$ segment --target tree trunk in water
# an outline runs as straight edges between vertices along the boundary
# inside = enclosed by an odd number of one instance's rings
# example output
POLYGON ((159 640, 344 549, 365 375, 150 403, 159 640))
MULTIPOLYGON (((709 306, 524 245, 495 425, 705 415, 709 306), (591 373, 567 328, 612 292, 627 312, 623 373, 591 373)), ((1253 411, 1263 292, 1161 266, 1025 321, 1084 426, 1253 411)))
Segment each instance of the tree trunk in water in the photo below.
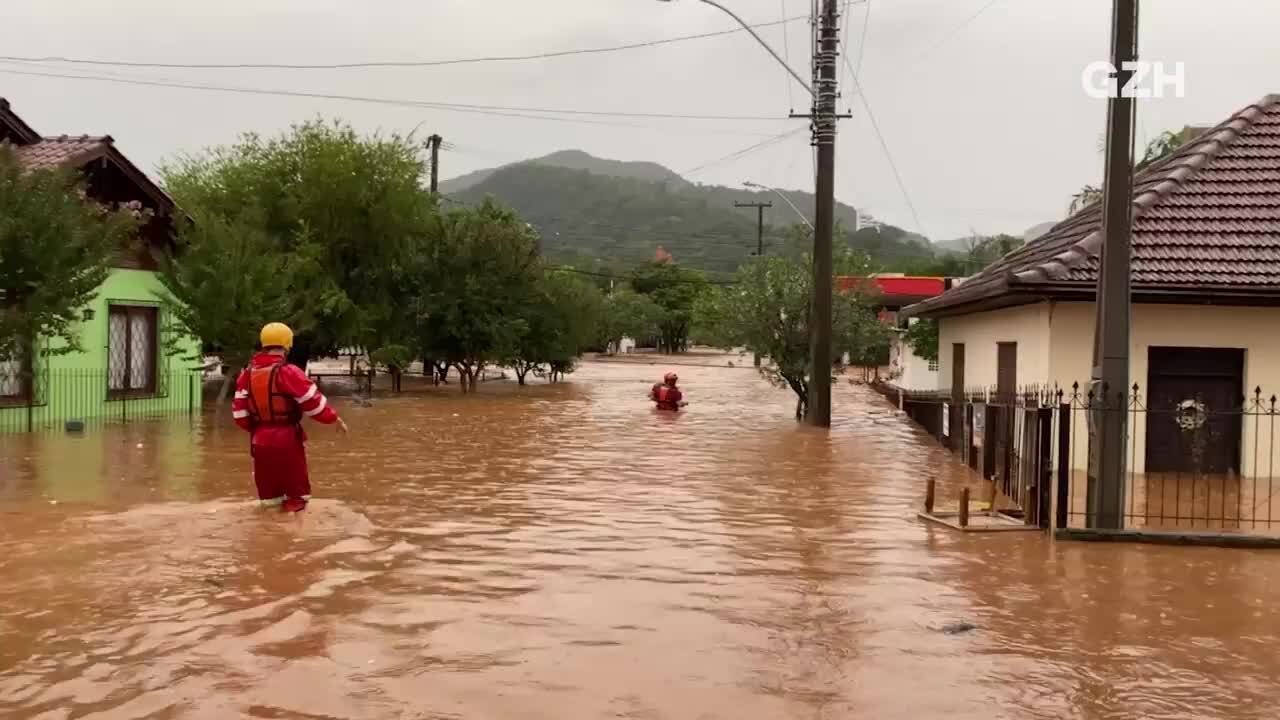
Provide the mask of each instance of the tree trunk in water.
POLYGON ((224 405, 229 394, 232 383, 232 375, 228 374, 224 374, 222 384, 216 401, 218 406, 220 407, 224 405))
POLYGON ((521 369, 521 365, 517 363, 514 367, 515 372, 517 373, 518 385, 522 386, 526 385, 525 378, 529 368, 525 367, 524 369, 521 369))

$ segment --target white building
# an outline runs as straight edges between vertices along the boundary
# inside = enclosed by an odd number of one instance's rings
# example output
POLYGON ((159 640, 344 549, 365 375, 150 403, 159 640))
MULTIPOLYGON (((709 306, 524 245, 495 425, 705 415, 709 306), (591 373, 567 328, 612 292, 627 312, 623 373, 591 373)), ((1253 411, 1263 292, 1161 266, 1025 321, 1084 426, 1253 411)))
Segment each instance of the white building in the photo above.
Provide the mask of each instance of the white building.
MULTIPOLYGON (((1280 95, 1271 95, 1246 108, 1135 175, 1131 284, 1130 382, 1139 386, 1131 429, 1131 470, 1136 473, 1208 471, 1246 477, 1269 476, 1280 457, 1267 424, 1241 419, 1241 401, 1248 405, 1260 387, 1264 401, 1280 391, 1280 226, 1280 95), (1187 434, 1203 427, 1209 417, 1212 443, 1189 442, 1187 434)), ((997 261, 961 286, 903 310, 906 316, 938 319, 940 327, 938 389, 955 391, 986 386, 1008 393, 1027 385, 1056 386, 1068 392, 1078 382, 1083 393, 1092 375, 1096 288, 1102 217, 1101 203, 1094 203, 1061 222, 1043 236, 997 261)), ((1086 442, 1073 443, 1073 467, 1083 468, 1087 457, 1086 442)))

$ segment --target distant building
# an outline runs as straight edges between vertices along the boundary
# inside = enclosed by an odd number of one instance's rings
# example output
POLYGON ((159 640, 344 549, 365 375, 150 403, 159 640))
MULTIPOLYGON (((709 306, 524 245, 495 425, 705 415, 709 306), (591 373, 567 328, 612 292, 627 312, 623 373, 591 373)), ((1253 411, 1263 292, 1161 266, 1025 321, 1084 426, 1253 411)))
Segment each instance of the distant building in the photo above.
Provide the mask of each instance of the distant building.
POLYGON ((955 283, 951 278, 908 276, 901 274, 877 274, 868 278, 842 277, 837 279, 837 287, 841 292, 862 286, 874 293, 881 321, 894 329, 890 344, 889 364, 886 370, 888 383, 904 390, 936 389, 938 381, 938 365, 936 359, 931 361, 919 356, 904 338, 909 321, 898 317, 903 307, 938 296, 955 283))

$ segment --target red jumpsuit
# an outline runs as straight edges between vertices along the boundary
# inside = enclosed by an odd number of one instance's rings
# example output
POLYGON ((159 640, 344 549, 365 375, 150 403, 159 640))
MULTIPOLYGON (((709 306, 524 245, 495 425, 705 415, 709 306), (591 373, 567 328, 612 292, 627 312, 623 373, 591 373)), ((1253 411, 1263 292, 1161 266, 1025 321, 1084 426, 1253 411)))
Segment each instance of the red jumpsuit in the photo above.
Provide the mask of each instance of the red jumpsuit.
POLYGON ((334 424, 339 417, 318 388, 299 368, 286 362, 284 357, 264 352, 254 356, 249 366, 239 375, 232 407, 232 414, 236 424, 250 433, 254 477, 259 499, 266 505, 284 504, 287 509, 297 510, 303 508, 311 493, 305 449, 306 435, 301 425, 302 417, 308 417, 323 424, 334 424))

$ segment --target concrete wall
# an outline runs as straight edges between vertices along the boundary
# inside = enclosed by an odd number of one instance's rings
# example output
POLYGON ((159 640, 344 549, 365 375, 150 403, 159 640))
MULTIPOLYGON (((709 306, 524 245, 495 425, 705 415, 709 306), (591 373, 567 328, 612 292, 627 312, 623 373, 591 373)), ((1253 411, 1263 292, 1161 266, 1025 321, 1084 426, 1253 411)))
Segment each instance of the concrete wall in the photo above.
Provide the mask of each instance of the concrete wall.
POLYGON ((1017 342, 1017 381, 1019 385, 1044 384, 1050 380, 1050 302, 1035 304, 939 320, 939 356, 938 389, 951 389, 954 343, 964 343, 966 357, 964 387, 995 386, 997 379, 997 344, 1003 342, 1017 342))

